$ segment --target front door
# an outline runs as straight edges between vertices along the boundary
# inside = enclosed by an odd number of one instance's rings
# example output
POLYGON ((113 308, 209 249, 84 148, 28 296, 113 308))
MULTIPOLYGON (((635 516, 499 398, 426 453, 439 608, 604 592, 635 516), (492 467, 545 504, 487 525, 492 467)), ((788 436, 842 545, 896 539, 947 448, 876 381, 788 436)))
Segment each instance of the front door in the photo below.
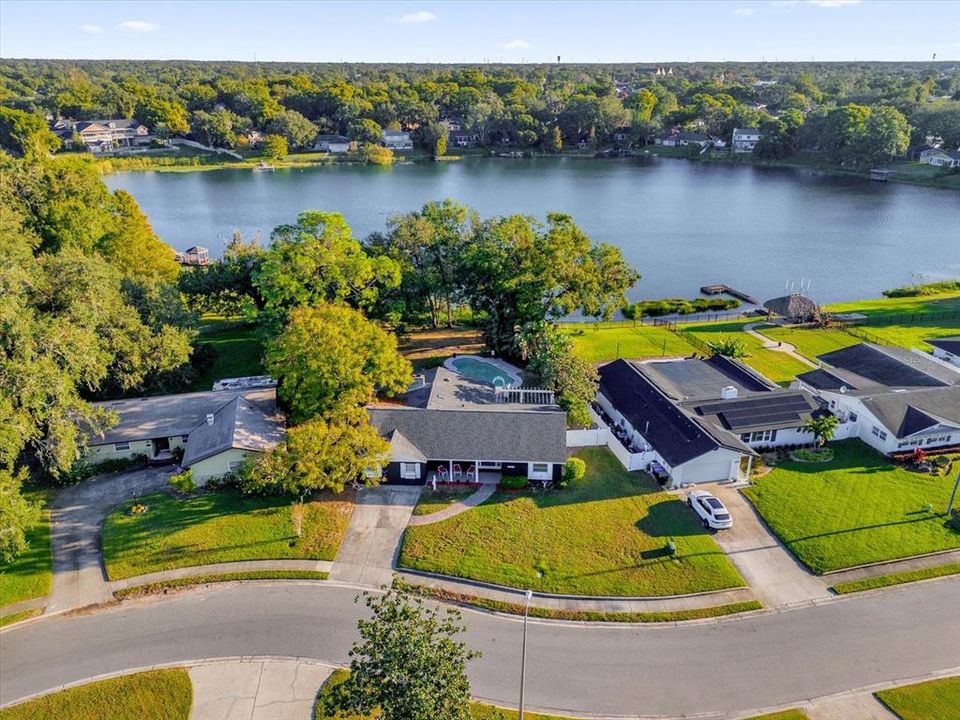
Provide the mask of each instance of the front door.
POLYGON ((153 443, 154 457, 159 456, 163 452, 169 451, 170 446, 169 443, 169 438, 165 437, 154 439, 153 443))

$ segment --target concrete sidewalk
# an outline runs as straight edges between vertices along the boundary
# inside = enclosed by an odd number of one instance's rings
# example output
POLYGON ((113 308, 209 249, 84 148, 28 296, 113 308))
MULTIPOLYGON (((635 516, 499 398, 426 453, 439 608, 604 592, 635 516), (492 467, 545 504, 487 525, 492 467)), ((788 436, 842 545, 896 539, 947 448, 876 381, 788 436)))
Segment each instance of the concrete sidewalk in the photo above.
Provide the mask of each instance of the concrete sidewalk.
POLYGON ((188 671, 193 683, 194 698, 190 719, 195 720, 312 720, 316 694, 335 668, 328 665, 294 660, 270 660, 252 659, 206 663, 190 667, 188 671))
POLYGON ((426 515, 412 516, 409 521, 409 525, 413 526, 431 524, 453 517, 481 504, 490 497, 498 489, 496 484, 483 484, 471 495, 437 512, 426 515))
POLYGON ((775 341, 755 330, 758 325, 769 324, 765 322, 756 322, 754 323, 749 323, 743 326, 743 331, 761 341, 766 349, 786 354, 804 364, 813 368, 817 367, 816 363, 797 352, 795 346, 789 343, 775 341))

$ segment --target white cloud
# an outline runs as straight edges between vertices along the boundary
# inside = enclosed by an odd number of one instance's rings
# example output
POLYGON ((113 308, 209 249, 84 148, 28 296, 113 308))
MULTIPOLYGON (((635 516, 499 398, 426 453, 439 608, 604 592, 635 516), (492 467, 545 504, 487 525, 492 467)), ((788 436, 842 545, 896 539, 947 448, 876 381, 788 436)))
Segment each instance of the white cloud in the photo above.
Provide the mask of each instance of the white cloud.
POLYGON ((120 22, 117 26, 118 29, 127 30, 137 32, 150 32, 159 29, 159 25, 148 21, 138 20, 127 20, 120 22))
POLYGON ((420 24, 430 22, 437 20, 437 16, 433 13, 428 11, 418 11, 401 16, 398 21, 403 24, 420 24))
POLYGON ((525 49, 533 47, 530 43, 522 39, 517 38, 507 42, 501 43, 503 48, 512 50, 517 49, 525 49))
POLYGON ((862 0, 808 0, 809 3, 819 7, 828 8, 833 8, 854 5, 859 4, 862 0))
POLYGON ((82 32, 90 34, 100 34, 103 32, 103 28, 101 26, 90 24, 83 24, 80 28, 82 32))
POLYGON ((754 14, 754 8, 735 8, 735 14, 741 16, 750 16, 754 14))

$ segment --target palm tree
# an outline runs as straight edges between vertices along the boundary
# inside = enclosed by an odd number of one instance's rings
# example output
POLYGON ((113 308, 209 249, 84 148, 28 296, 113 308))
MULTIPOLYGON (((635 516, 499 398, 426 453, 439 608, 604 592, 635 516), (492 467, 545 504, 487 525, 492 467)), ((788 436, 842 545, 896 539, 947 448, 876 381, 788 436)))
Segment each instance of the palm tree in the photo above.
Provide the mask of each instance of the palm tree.
POLYGON ((839 421, 836 416, 829 414, 823 414, 818 416, 812 416, 802 425, 802 430, 813 433, 818 447, 822 447, 833 438, 835 432, 839 425, 839 421))

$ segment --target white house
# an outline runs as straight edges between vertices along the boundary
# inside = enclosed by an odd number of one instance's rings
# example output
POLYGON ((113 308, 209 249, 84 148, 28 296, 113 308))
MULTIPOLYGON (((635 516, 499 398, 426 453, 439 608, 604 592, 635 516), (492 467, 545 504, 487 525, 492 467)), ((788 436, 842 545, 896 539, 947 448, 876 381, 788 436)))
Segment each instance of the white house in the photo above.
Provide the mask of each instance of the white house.
POLYGON ((941 148, 930 148, 919 153, 919 162, 939 167, 943 167, 952 168, 960 166, 960 151, 956 150, 945 150, 941 148))
POLYGON ((276 409, 276 388, 259 388, 245 391, 213 391, 99 402, 93 405, 116 415, 117 423, 100 436, 88 431, 86 458, 93 464, 109 459, 132 458, 143 454, 151 463, 173 462, 177 449, 183 449, 182 467, 192 469, 198 484, 235 469, 247 455, 266 451, 277 445, 284 437, 284 419, 276 409))
POLYGON ((868 343, 862 343, 819 356, 823 367, 797 376, 797 385, 820 397, 841 421, 840 432, 841 437, 856 437, 885 455, 908 452, 916 448, 937 449, 960 445, 960 371, 923 355, 902 349, 868 343))
POLYGON ((351 147, 351 142, 346 136, 331 134, 321 134, 316 137, 314 144, 314 150, 338 154, 346 153, 350 151, 351 147))
POLYGON ((960 335, 947 337, 928 340, 927 343, 933 347, 932 355, 938 359, 956 366, 960 369, 960 335))
POLYGON ((731 146, 734 153, 747 153, 752 152, 763 135, 760 131, 754 128, 734 128, 732 136, 731 146))
POLYGON ((597 402, 616 441, 628 444, 632 453, 646 453, 663 467, 673 488, 683 484, 735 480, 747 472, 758 449, 810 444, 814 437, 800 428, 819 408, 808 392, 780 388, 734 360, 718 355, 706 360, 684 359, 637 362, 618 360, 599 367, 600 385, 597 402))
POLYGON ((75 137, 79 137, 80 141, 90 152, 99 153, 112 152, 118 148, 126 148, 150 144, 153 139, 147 127, 135 119, 114 119, 78 121, 60 119, 51 124, 51 129, 61 140, 66 147, 71 147, 75 137))
POLYGON ((409 132, 401 131, 383 130, 383 142, 384 146, 392 150, 412 150, 414 146, 409 132))

